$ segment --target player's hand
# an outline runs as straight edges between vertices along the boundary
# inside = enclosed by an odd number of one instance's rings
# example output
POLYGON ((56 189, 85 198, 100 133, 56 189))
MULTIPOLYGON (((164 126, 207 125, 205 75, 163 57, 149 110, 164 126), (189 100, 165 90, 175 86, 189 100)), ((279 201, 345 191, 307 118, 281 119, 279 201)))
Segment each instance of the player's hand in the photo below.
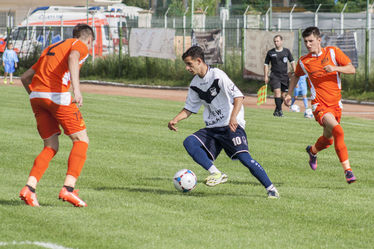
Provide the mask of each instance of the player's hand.
POLYGON ((268 76, 265 76, 264 80, 265 84, 268 84, 269 80, 268 76))
POLYGON ((235 132, 238 126, 238 123, 236 117, 231 117, 229 123, 230 130, 233 132, 235 132))
POLYGON ((324 67, 324 70, 327 72, 332 72, 336 71, 336 69, 335 71, 336 67, 331 65, 328 65, 324 67))
POLYGON ((176 121, 172 120, 170 122, 169 120, 168 127, 169 129, 173 131, 177 131, 177 127, 175 125, 178 123, 176 121))
POLYGON ((74 91, 74 98, 72 102, 73 103, 75 103, 79 106, 77 107, 81 107, 83 104, 83 98, 80 91, 74 91))
POLYGON ((287 107, 290 107, 292 100, 292 98, 288 93, 285 97, 284 102, 287 107))

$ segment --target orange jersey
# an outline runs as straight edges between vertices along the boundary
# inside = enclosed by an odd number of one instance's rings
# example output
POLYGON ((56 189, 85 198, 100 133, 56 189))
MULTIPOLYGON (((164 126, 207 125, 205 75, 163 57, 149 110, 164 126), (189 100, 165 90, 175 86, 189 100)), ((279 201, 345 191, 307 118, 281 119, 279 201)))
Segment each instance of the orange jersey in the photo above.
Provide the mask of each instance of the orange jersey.
POLYGON ((75 38, 71 38, 52 44, 44 50, 39 59, 32 67, 35 72, 30 88, 31 92, 48 92, 61 93, 68 92, 71 83, 70 78, 71 78, 68 66, 68 58, 72 50, 76 50, 80 53, 79 64, 81 67, 88 56, 88 48, 83 42, 75 38))
POLYGON ((339 104, 341 97, 341 82, 340 73, 336 72, 326 72, 323 68, 328 65, 337 66, 345 66, 351 63, 351 61, 348 56, 343 53, 338 47, 329 46, 329 47, 322 48, 321 53, 317 55, 310 53, 300 58, 296 67, 295 75, 299 77, 307 74, 309 86, 311 90, 311 94, 312 104, 319 103, 327 106, 331 106, 339 104))

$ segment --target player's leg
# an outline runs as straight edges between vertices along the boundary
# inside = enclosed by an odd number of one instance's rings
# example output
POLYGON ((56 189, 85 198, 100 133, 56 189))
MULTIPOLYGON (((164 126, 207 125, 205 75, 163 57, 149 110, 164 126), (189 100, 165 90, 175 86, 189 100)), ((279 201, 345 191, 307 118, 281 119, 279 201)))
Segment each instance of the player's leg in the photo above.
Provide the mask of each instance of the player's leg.
POLYGON ((303 95, 303 101, 305 111, 307 108, 308 110, 308 100, 306 94, 303 95))
POLYGON ((38 129, 39 133, 42 138, 44 142, 44 147, 40 154, 35 158, 34 163, 29 175, 26 186, 21 190, 20 194, 20 198, 25 201, 25 203, 31 206, 39 206, 36 197, 35 191, 37 184, 40 180, 48 167, 50 162, 57 152, 59 147, 58 136, 60 134, 60 130, 57 122, 54 118, 43 106, 45 103, 43 99, 32 99, 31 102, 32 108, 35 115, 38 129))
POLYGON ((232 159, 239 159, 241 163, 249 169, 253 176, 255 176, 266 189, 268 192, 268 198, 279 198, 279 194, 268 177, 265 171, 262 167, 257 161, 252 158, 249 152, 247 140, 247 136, 245 130, 240 126, 238 126, 235 132, 232 132, 228 126, 227 128, 228 130, 225 135, 218 137, 219 140, 227 155, 232 159))
POLYGON ((210 135, 210 131, 207 129, 202 129, 189 136, 184 140, 183 144, 186 150, 196 163, 200 165, 211 174, 205 179, 205 184, 209 186, 214 186, 218 184, 223 183, 227 181, 227 175, 221 172, 213 163, 214 160, 218 155, 222 149, 220 145, 216 143, 215 139, 210 135))
POLYGON ((268 192, 269 199, 270 198, 279 198, 279 194, 277 190, 274 186, 263 168, 257 161, 252 158, 249 152, 242 152, 237 154, 237 157, 244 166, 248 168, 252 175, 265 187, 268 192))
POLYGON ((323 122, 325 126, 324 131, 325 135, 331 135, 333 137, 335 150, 343 169, 344 170, 347 182, 350 183, 354 182, 356 179, 352 171, 349 160, 348 155, 348 151, 346 145, 344 141, 344 132, 338 121, 340 120, 340 115, 337 120, 333 113, 327 113, 323 118, 323 122))
POLYGON ((13 73, 9 73, 10 84, 11 84, 15 83, 13 81, 13 73))
POLYGON ((89 139, 86 130, 85 130, 72 134, 69 136, 73 142, 73 146, 70 153, 68 161, 68 168, 65 179, 64 185, 59 194, 59 198, 65 201, 67 201, 74 205, 78 207, 83 207, 87 205, 83 200, 79 198, 78 194, 78 190, 74 190, 77 180, 80 175, 86 159, 87 149, 88 149, 89 139))

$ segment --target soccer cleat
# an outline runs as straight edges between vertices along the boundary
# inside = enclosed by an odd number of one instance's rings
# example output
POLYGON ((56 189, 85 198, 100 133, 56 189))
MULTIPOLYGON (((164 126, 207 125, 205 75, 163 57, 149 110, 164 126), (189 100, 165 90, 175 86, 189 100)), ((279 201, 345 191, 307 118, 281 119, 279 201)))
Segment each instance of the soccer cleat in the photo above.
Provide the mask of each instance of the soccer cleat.
POLYGON ((351 170, 346 170, 345 173, 345 177, 348 184, 350 184, 356 181, 356 178, 351 170))
POLYGON ((273 114, 274 117, 284 117, 283 112, 281 111, 275 110, 273 114))
POLYGON ((35 207, 39 207, 39 203, 38 203, 36 194, 31 191, 28 187, 29 186, 24 186, 20 192, 19 196, 27 205, 35 207))
POLYGON ((13 81, 9 81, 11 82, 9 83, 13 85, 15 83, 13 81))
POLYGON ((312 154, 311 150, 312 146, 311 147, 310 145, 306 147, 306 152, 308 153, 309 157, 309 164, 312 170, 316 170, 317 166, 317 155, 312 154))
POLYGON ((73 192, 69 192, 65 187, 63 187, 60 192, 59 195, 59 199, 61 199, 70 203, 77 207, 86 207, 87 205, 83 200, 79 198, 78 194, 78 190, 74 190, 73 192))
POLYGON ((4 84, 7 84, 7 80, 5 78, 4 80, 4 84))
POLYGON ((213 186, 218 185, 218 184, 227 182, 228 178, 227 174, 219 173, 218 172, 208 176, 205 180, 205 184, 208 186, 213 186))
POLYGON ((279 199, 280 197, 280 196, 276 188, 275 187, 273 188, 272 189, 268 191, 268 198, 271 199, 279 199))

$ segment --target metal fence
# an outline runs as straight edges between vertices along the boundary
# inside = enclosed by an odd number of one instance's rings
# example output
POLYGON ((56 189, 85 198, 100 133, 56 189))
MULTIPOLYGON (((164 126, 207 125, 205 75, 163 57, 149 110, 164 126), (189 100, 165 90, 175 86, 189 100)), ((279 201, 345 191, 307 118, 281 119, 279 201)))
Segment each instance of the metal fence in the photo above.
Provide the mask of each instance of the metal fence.
MULTIPOLYGON (((273 30, 291 30, 295 31, 295 43, 293 47, 293 53, 296 57, 301 55, 307 53, 299 35, 299 30, 304 29, 305 27, 317 25, 322 31, 335 33, 339 34, 345 32, 355 32, 358 56, 362 58, 360 62, 360 67, 365 65, 370 71, 370 62, 374 52, 371 48, 371 40, 373 40, 374 33, 371 29, 367 30, 366 13, 348 13, 343 15, 342 13, 308 13, 273 13, 270 24, 268 15, 257 15, 255 19, 255 23, 249 23, 247 19, 254 17, 250 15, 234 16, 228 18, 216 16, 205 16, 204 26, 198 28, 203 30, 221 29, 224 36, 225 43, 224 51, 234 51, 236 55, 241 55, 243 47, 243 29, 250 29, 273 30)), ((19 28, 12 27, 12 32, 7 32, 7 27, 0 27, 0 34, 6 35, 8 40, 12 41, 17 49, 22 52, 20 56, 27 56, 38 49, 39 51, 50 44, 58 41, 58 40, 72 37, 72 27, 40 27, 19 28)), ((122 27, 108 27, 94 48, 94 57, 109 54, 128 53, 128 40, 131 29, 138 27, 138 19, 127 20, 127 25, 122 27), (117 31, 117 36, 121 33, 121 39, 114 39, 111 33, 117 31), (118 32, 119 28, 122 32, 118 32)), ((176 31, 176 36, 183 37, 183 40, 191 36, 191 17, 183 17, 153 16, 151 23, 151 27, 163 28, 161 27, 174 28, 176 31)), ((368 24, 371 25, 371 15, 368 24)))

